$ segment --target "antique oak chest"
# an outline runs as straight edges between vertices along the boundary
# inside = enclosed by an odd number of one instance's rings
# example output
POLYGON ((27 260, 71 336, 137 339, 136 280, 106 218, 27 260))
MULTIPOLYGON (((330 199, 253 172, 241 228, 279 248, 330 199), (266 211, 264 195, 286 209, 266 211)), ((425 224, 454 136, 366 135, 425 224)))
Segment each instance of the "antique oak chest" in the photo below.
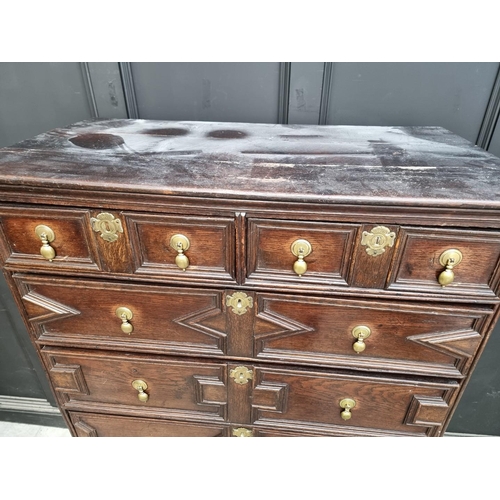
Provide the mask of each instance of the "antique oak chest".
POLYGON ((83 436, 442 436, 499 313, 500 160, 442 128, 267 125, 231 123, 110 120, 80 123, 52 131, 0 151, 0 254, 4 271, 72 435, 83 436))

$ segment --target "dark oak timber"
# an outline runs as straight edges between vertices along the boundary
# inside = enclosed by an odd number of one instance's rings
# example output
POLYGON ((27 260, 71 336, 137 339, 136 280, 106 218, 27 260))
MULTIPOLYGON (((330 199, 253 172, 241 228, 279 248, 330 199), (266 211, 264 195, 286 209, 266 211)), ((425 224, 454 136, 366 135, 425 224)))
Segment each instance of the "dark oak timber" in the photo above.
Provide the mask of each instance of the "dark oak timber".
POLYGON ((33 342, 43 362, 59 407, 74 437, 139 436, 442 436, 500 313, 500 160, 440 127, 385 127, 317 126, 130 120, 95 120, 53 130, 0 151, 0 254, 3 270, 33 342), (453 268, 453 282, 443 287, 438 280, 446 268, 439 256, 447 250, 458 249, 464 258, 453 268), (292 246, 296 240, 307 240, 312 251, 303 258, 308 270, 298 276, 292 246), (374 252, 368 241, 380 228, 390 234, 390 244, 374 252), (360 325, 371 332, 357 353, 353 330, 360 325), (169 244, 175 234, 188 238, 190 246, 183 253, 169 244), (54 240, 44 243, 34 231, 41 224, 54 231, 54 240), (342 419, 341 400, 352 399, 351 419, 342 419), (233 296, 244 297, 246 311, 242 311, 230 303, 233 296), (54 249, 53 260, 42 257, 41 247, 54 249), (130 318, 116 316, 123 306, 133 314, 130 318), (178 264, 186 256, 190 263, 184 271, 178 264), (144 391, 133 386, 138 380, 148 384, 144 391))

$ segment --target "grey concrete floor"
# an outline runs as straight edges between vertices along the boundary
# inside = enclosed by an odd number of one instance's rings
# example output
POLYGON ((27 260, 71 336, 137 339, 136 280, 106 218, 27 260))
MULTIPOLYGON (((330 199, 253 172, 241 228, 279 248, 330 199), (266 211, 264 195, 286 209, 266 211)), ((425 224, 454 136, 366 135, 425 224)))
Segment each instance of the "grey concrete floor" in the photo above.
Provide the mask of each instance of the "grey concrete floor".
POLYGON ((69 430, 61 428, 26 424, 22 423, 13 423, 0 421, 0 437, 71 437, 69 430))

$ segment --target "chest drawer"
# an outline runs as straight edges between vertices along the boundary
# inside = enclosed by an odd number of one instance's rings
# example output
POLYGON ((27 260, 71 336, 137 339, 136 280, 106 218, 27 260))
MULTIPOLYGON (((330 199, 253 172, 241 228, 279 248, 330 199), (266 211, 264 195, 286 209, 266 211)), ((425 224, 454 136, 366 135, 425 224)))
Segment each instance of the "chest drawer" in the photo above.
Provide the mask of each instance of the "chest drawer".
POLYGON ((122 416, 75 412, 68 412, 70 418, 73 424, 78 437, 217 437, 228 436, 229 427, 218 425, 202 423, 179 422, 164 420, 133 417, 122 417, 122 416))
POLYGON ((498 281, 497 269, 500 256, 500 234, 496 232, 438 229, 401 228, 399 235, 399 243, 395 255, 387 285, 389 289, 439 293, 443 295, 468 296, 493 296, 497 293, 498 281))
POLYGON ((130 284, 93 280, 84 280, 26 275, 16 275, 15 282, 19 290, 31 325, 39 342, 46 344, 63 344, 83 347, 154 352, 165 352, 198 355, 223 355, 227 350, 227 318, 224 310, 223 291, 183 287, 165 287, 149 285, 130 284))
POLYGON ((93 407, 105 413, 120 413, 124 415, 156 417, 190 421, 194 420, 222 422, 227 419, 227 411, 226 364, 189 361, 133 355, 121 355, 104 351, 75 351, 51 348, 43 348, 42 354, 55 391, 66 409, 91 411, 93 407))
POLYGON ((327 284, 344 286, 348 284, 349 266, 355 237, 359 226, 348 224, 252 219, 248 220, 248 242, 247 271, 249 279, 255 279, 290 282, 302 285, 327 284))
POLYGON ((423 381, 409 381, 387 377, 370 377, 262 367, 254 367, 252 401, 252 423, 256 426, 273 427, 283 430, 297 430, 363 436, 368 428, 368 436, 372 432, 400 435, 439 435, 458 386, 456 382, 442 383, 423 381))
POLYGON ((85 210, 27 208, 17 209, 1 208, 0 213, 0 248, 2 259, 5 263, 21 269, 31 270, 35 268, 47 270, 51 269, 77 271, 99 271, 101 267, 97 246, 90 231, 90 212, 85 210))
POLYGON ((258 359, 350 369, 449 377, 462 377, 467 373, 475 353, 483 338, 482 334, 494 310, 488 307, 452 306, 447 305, 425 306, 413 303, 353 300, 327 297, 322 298, 299 295, 257 294, 257 310, 254 329, 254 353, 258 359))
POLYGON ((234 218, 200 217, 133 214, 128 213, 124 216, 130 231, 131 243, 134 249, 134 271, 135 275, 171 277, 181 281, 214 279, 234 282, 235 270, 235 239, 234 218))

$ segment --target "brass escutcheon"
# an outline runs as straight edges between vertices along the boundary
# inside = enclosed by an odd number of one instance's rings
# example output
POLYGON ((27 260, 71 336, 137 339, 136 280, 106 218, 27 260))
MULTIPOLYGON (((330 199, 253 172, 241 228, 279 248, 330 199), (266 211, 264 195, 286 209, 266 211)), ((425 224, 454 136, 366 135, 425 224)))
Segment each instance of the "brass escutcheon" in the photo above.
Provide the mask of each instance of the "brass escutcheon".
POLYGON ((230 371, 230 377, 233 378, 236 383, 242 385, 248 383, 248 381, 253 379, 253 371, 244 366, 239 366, 230 371))
POLYGON ((96 232, 100 232, 102 237, 105 241, 112 242, 116 241, 118 238, 118 233, 123 233, 123 228, 120 219, 115 219, 113 215, 109 213, 101 213, 96 216, 96 218, 91 218, 92 229, 96 232))
POLYGON ((391 247, 394 245, 395 237, 395 233, 390 231, 391 230, 384 226, 377 226, 370 231, 372 232, 363 231, 362 236, 361 245, 367 246, 366 251, 370 256, 377 256, 383 254, 385 251, 386 247, 391 247))
POLYGON ((126 307, 118 307, 115 312, 116 316, 122 320, 121 328, 123 332, 130 335, 133 331, 133 325, 128 321, 133 318, 133 314, 131 310, 126 307))
POLYGON ((368 338, 371 334, 371 329, 368 327, 363 325, 359 325, 352 330, 352 334, 357 340, 353 345, 353 350, 357 353, 363 352, 366 347, 364 340, 368 338))
POLYGON ((307 271, 307 264, 304 260, 312 251, 312 246, 307 240, 303 239, 297 239, 292 243, 291 248, 291 253, 298 258, 294 263, 293 268, 294 272, 300 277, 307 271))
POLYGON ((343 420, 349 420, 352 416, 351 412, 350 410, 356 406, 356 402, 353 399, 349 398, 345 398, 340 401, 339 405, 344 411, 341 412, 341 416, 343 420))
POLYGON ((439 261, 441 265, 447 267, 444 271, 439 274, 438 280, 439 284, 444 287, 452 283, 454 279, 455 275, 453 269, 462 261, 463 255, 459 250, 455 249, 448 249, 440 255, 439 261))
POLYGON ((235 293, 226 297, 226 306, 227 306, 232 308, 232 312, 236 314, 241 315, 246 313, 248 308, 253 308, 253 298, 248 296, 243 292, 235 292, 235 293))
POLYGON ((170 242, 171 247, 178 252, 178 254, 175 259, 176 265, 184 272, 189 266, 189 258, 183 253, 188 250, 190 246, 190 242, 188 238, 181 234, 176 234, 171 237, 170 242))
POLYGON ((40 255, 50 262, 55 258, 55 252, 54 248, 50 244, 50 242, 54 241, 55 237, 53 230, 49 227, 45 225, 38 225, 35 229, 35 233, 42 243, 42 247, 40 249, 40 255))
POLYGON ((232 432, 232 435, 236 437, 251 437, 253 436, 253 432, 251 430, 244 428, 234 428, 232 432))

